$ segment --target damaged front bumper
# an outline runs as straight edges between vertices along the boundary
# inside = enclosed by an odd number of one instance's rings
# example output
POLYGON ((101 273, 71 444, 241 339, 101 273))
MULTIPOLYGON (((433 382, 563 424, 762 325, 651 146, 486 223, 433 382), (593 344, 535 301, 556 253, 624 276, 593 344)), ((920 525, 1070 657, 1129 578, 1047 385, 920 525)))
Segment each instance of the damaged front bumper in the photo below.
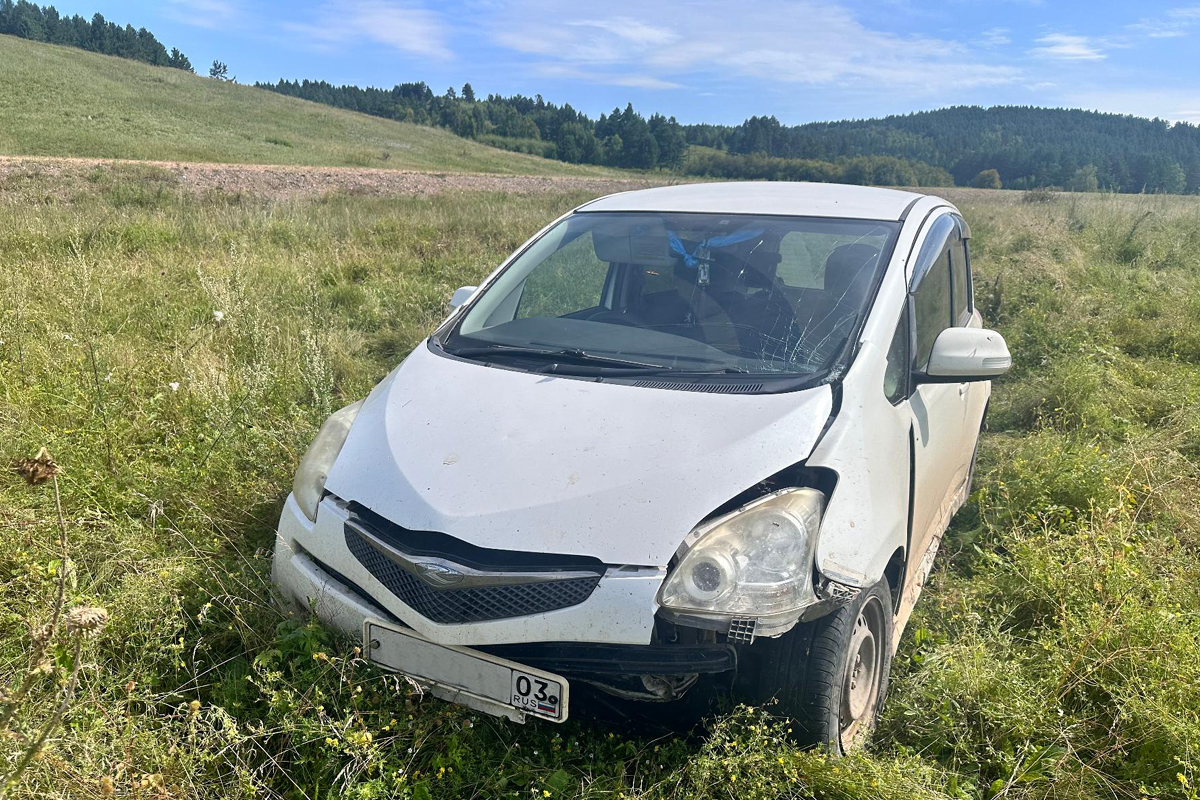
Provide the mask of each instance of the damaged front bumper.
MULTIPOLYGON (((526 667, 530 670, 589 685, 610 695, 628 699, 666 702, 680 697, 705 675, 727 683, 736 679, 740 657, 756 635, 753 621, 734 620, 734 625, 693 626, 671 622, 657 605, 656 594, 666 570, 638 567, 605 567, 587 599, 569 607, 530 615, 459 624, 434 622, 410 606, 380 581, 375 572, 349 549, 363 529, 352 507, 333 497, 323 499, 315 523, 307 519, 290 496, 281 516, 271 575, 285 597, 332 627, 357 638, 374 622, 412 633, 427 643, 488 661, 526 667)), ((438 696, 521 721, 525 714, 440 683, 436 662, 423 682, 438 696)), ((827 597, 808 613, 823 614, 834 601, 827 597)))
POLYGON ((360 635, 365 617, 398 619, 427 639, 438 644, 473 647, 521 642, 581 642, 615 644, 649 644, 653 637, 657 607, 655 596, 665 574, 664 568, 625 566, 606 568, 585 600, 573 605, 539 613, 455 624, 435 622, 401 600, 349 549, 346 528, 353 515, 349 505, 329 495, 320 504, 316 522, 308 520, 290 495, 281 514, 271 576, 284 595, 304 607, 311 607, 321 620, 350 635, 360 635))

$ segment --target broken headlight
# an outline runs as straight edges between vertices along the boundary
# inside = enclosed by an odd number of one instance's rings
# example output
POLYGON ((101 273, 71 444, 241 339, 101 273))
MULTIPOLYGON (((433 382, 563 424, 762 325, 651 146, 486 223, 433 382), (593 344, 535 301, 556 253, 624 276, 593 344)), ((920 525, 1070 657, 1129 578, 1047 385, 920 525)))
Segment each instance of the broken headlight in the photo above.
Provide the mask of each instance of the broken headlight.
POLYGON ((687 550, 662 585, 658 598, 661 608, 678 615, 720 620, 735 617, 757 618, 767 628, 794 623, 802 610, 817 601, 813 585, 813 557, 826 495, 813 488, 793 488, 770 494, 726 515, 701 525, 687 537, 687 550))
POLYGON ((325 421, 300 462, 294 479, 293 496, 306 517, 315 522, 318 505, 323 495, 326 479, 344 444, 350 429, 364 401, 360 400, 335 412, 325 421))

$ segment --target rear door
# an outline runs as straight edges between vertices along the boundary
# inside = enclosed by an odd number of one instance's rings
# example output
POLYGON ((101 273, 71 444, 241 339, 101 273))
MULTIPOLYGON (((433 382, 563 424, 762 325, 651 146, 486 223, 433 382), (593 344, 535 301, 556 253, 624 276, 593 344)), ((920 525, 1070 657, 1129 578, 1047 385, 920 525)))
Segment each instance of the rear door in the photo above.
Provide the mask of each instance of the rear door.
MULTIPOLYGON (((908 405, 912 416, 913 444, 913 491, 912 532, 908 559, 908 581, 914 578, 932 541, 941 534, 964 497, 973 435, 968 436, 968 385, 964 383, 916 385, 911 392, 908 405)), ((957 220, 952 215, 944 215, 933 222, 915 263, 909 297, 913 372, 923 371, 928 363, 934 340, 945 328, 966 323, 969 318, 957 314, 952 266, 955 250, 962 252, 962 238, 957 220)))

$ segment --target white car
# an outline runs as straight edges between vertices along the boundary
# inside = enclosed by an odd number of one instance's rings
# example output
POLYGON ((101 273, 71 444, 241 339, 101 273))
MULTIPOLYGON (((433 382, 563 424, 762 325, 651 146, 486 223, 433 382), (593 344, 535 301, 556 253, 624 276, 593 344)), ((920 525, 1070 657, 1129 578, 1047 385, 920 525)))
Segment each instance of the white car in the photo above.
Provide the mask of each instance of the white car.
POLYGON ((434 695, 513 720, 568 718, 571 689, 585 686, 627 699, 664 702, 716 687, 793 719, 797 739, 843 751, 861 744, 885 695, 891 657, 949 520, 968 495, 977 441, 993 378, 1011 365, 1003 337, 983 328, 972 301, 967 225, 953 205, 936 197, 877 188, 791 183, 723 183, 673 186, 617 194, 584 204, 539 231, 480 286, 456 291, 451 316, 368 395, 329 417, 302 461, 279 524, 272 576, 282 591, 332 625, 363 639, 369 659, 427 685, 434 695))

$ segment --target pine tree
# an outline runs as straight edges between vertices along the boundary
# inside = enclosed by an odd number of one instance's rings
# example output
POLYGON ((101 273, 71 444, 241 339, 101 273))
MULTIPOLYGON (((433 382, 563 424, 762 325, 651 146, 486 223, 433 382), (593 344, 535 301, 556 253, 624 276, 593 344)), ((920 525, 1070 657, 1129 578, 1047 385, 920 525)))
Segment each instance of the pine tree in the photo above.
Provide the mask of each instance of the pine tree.
POLYGON ((89 22, 79 15, 64 17, 52 6, 41 7, 26 0, 0 0, 0 33, 36 41, 47 42, 133 59, 156 65, 170 65, 170 59, 164 46, 146 28, 134 29, 131 24, 121 27, 105 20, 102 14, 96 13, 89 22))
POLYGON ((176 48, 172 48, 168 61, 168 66, 190 72, 195 72, 188 58, 176 48))

